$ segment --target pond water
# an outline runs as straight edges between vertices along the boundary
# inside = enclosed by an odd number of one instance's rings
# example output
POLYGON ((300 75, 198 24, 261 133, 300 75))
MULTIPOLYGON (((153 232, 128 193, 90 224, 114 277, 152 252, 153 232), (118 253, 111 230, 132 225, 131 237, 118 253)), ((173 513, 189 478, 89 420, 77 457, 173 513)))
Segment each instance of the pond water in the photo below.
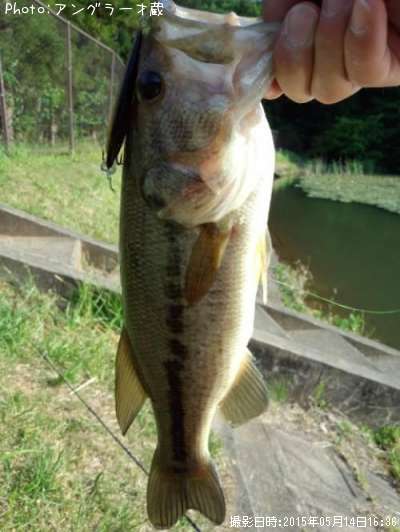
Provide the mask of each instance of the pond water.
MULTIPOLYGON (((292 264, 299 260, 310 269, 313 277, 312 283, 308 288, 324 297, 333 298, 339 303, 363 309, 380 310, 400 309, 400 216, 375 207, 363 205, 308 198, 299 188, 290 187, 274 192, 270 216, 270 229, 275 249, 282 261, 292 264)), ((386 344, 400 349, 400 314, 381 316, 365 314, 366 332, 372 337, 386 344)), ((335 313, 344 314, 338 308, 335 313)))

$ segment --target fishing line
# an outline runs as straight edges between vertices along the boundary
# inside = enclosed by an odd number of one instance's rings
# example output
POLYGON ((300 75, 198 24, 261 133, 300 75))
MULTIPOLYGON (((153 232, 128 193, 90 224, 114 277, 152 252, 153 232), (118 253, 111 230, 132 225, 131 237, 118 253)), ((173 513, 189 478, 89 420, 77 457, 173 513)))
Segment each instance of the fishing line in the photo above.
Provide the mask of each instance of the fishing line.
POLYGON ((332 305, 346 310, 358 312, 365 314, 376 315, 391 315, 400 314, 400 309, 384 310, 371 310, 353 307, 343 304, 338 303, 334 301, 319 295, 313 292, 297 288, 274 278, 272 279, 276 283, 286 287, 293 291, 301 292, 306 295, 330 304, 332 305))
MULTIPOLYGON (((149 476, 149 473, 139 459, 137 459, 129 449, 113 432, 98 414, 72 385, 64 375, 51 360, 47 354, 38 350, 37 350, 39 354, 67 386, 70 390, 79 400, 99 423, 100 423, 105 430, 127 455, 146 476, 149 476)), ((185 519, 196 532, 201 532, 201 530, 191 518, 184 514, 185 519)))

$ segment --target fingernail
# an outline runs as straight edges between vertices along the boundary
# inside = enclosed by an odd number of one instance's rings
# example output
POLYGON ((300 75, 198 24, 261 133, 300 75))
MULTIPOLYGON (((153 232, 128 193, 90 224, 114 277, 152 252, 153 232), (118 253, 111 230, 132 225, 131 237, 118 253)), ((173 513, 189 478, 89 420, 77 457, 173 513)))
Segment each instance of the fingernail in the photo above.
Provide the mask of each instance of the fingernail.
POLYGON ((338 8, 339 8, 337 0, 325 0, 323 4, 322 11, 323 15, 326 17, 334 17, 338 12, 338 8))
POLYGON ((369 27, 370 21, 370 5, 368 0, 356 0, 354 5, 350 28, 355 35, 361 35, 367 32, 369 27))
POLYGON ((346 11, 350 11, 351 4, 348 0, 342 1, 344 0, 325 0, 322 7, 322 13, 324 17, 329 18, 334 17, 340 13, 346 11))
POLYGON ((313 7, 306 5, 300 5, 293 8, 289 13, 285 22, 284 35, 289 46, 296 48, 304 48, 312 44, 316 24, 318 17, 317 13, 313 7))

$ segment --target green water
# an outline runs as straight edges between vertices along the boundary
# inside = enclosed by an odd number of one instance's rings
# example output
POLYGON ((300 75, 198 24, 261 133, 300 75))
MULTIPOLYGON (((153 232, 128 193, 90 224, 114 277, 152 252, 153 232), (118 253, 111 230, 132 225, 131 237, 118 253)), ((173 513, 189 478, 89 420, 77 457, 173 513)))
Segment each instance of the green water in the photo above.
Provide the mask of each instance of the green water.
MULTIPOLYGON (((309 199, 299 188, 287 188, 274 192, 270 217, 270 229, 275 249, 282 260, 292 264, 299 260, 311 270, 313 277, 311 289, 324 297, 334 297, 335 301, 355 307, 376 310, 400 309, 400 216, 375 207, 351 203, 349 204, 317 199, 309 199)), ((365 315, 366 329, 370 336, 386 344, 400 349, 400 314, 389 316, 365 315)), ((339 309, 335 312, 342 314, 339 309)))

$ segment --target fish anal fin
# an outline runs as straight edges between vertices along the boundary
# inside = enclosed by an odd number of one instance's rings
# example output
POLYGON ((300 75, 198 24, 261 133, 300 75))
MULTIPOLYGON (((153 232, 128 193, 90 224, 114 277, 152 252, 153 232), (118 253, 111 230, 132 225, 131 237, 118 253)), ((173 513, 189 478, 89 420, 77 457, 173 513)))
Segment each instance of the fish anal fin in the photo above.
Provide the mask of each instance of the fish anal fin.
POLYGON ((125 434, 142 407, 146 399, 146 394, 141 384, 136 372, 133 361, 134 355, 126 329, 124 328, 122 331, 118 347, 116 361, 115 399, 116 403, 116 415, 122 433, 125 434))
POLYGON ((219 406, 224 417, 234 426, 238 426, 263 413, 266 409, 268 405, 268 392, 262 375, 255 365, 253 357, 247 349, 246 354, 233 385, 219 406))
POLYGON ((222 524, 225 519, 225 499, 214 465, 209 461, 192 472, 183 470, 178 472, 164 467, 160 459, 157 449, 152 463, 147 492, 147 505, 149 518, 154 527, 159 529, 170 528, 190 509, 198 510, 209 519, 218 525, 222 524))
POLYGON ((226 248, 228 244, 231 231, 222 231, 214 224, 211 223, 201 226, 199 236, 193 247, 186 273, 185 288, 185 298, 190 305, 197 303, 208 293, 214 282, 221 265, 226 248))

